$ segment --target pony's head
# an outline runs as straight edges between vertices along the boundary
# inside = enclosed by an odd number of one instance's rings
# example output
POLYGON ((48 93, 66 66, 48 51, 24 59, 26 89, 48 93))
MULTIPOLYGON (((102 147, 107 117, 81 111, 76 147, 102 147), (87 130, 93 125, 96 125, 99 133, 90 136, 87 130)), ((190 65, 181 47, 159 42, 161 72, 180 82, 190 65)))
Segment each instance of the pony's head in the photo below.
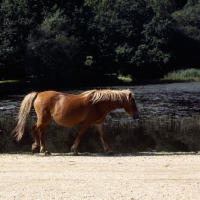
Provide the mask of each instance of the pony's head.
POLYGON ((92 94, 92 96, 91 100, 93 104, 100 102, 112 102, 114 106, 115 104, 116 102, 117 104, 116 109, 118 105, 120 108, 124 108, 124 109, 129 115, 133 117, 133 119, 138 119, 139 117, 137 107, 135 102, 134 95, 130 90, 90 90, 92 91, 87 91, 83 93, 84 97, 89 95, 92 94))
POLYGON ((126 101, 123 102, 123 106, 125 111, 131 116, 132 116, 132 117, 134 120, 139 118, 138 110, 136 104, 135 100, 134 95, 129 89, 128 92, 126 96, 127 96, 126 101))

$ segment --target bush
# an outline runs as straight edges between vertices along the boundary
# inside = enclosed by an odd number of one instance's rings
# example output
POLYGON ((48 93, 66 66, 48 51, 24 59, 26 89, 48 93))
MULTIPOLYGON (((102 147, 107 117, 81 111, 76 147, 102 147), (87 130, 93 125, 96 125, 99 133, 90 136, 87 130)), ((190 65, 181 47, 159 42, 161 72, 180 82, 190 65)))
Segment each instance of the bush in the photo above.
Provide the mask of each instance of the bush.
POLYGON ((187 80, 200 81, 200 69, 199 69, 189 68, 191 69, 179 70, 171 72, 170 72, 166 75, 164 76, 164 80, 187 80))

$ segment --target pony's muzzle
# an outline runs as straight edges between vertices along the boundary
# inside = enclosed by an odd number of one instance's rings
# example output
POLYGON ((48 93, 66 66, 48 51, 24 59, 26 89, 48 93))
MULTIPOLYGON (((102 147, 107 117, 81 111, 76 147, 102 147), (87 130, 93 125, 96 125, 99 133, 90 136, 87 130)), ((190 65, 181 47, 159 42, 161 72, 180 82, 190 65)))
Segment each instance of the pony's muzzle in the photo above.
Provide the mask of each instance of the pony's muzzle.
POLYGON ((134 120, 139 119, 139 114, 138 113, 134 113, 132 117, 134 120))

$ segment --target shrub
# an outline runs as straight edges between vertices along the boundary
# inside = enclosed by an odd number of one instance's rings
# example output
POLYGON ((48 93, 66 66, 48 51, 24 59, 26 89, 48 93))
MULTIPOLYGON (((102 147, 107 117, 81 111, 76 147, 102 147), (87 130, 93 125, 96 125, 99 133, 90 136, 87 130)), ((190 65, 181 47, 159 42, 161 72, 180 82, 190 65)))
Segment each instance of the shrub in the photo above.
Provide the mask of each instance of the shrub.
POLYGON ((199 69, 189 68, 191 69, 179 70, 171 72, 170 72, 166 75, 164 76, 164 80, 187 80, 200 81, 200 69, 199 69))

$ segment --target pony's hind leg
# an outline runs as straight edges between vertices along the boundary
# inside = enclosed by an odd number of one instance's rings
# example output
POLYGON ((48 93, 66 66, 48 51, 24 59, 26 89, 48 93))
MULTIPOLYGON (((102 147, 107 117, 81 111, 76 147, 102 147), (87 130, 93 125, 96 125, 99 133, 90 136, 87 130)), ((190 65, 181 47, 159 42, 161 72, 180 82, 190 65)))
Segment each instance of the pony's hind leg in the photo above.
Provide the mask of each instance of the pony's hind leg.
POLYGON ((36 130, 36 126, 35 124, 32 128, 34 138, 35 142, 32 144, 32 152, 35 153, 39 153, 40 151, 40 146, 39 135, 37 131, 36 130))
POLYGON ((103 123, 99 124, 96 124, 97 129, 100 135, 104 148, 104 149, 106 153, 106 154, 111 155, 115 154, 114 153, 109 147, 107 143, 107 142, 104 130, 103 123))
POLYGON ((34 139, 35 137, 35 142, 32 146, 32 151, 37 150, 35 149, 40 149, 39 152, 41 153, 50 154, 49 152, 45 150, 45 146, 44 139, 45 132, 49 124, 49 121, 45 123, 37 122, 34 127, 33 125, 33 127, 32 130, 33 128, 34 139))

